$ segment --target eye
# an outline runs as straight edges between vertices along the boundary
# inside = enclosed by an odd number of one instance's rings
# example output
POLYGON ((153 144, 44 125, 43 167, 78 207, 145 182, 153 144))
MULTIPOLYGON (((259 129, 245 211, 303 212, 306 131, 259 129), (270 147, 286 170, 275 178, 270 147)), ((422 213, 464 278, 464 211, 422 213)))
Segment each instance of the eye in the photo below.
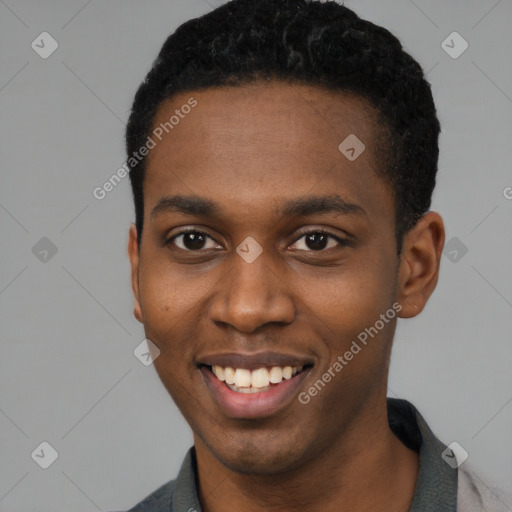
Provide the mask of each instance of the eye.
MULTIPOLYGON (((206 233, 198 230, 191 229, 179 232, 168 239, 164 245, 175 245, 180 249, 189 252, 197 252, 203 250, 223 248, 217 244, 213 238, 206 233), (210 247, 206 246, 209 239, 210 241, 210 247)), ((299 246, 294 249, 301 250, 318 252, 338 246, 345 246, 349 245, 349 241, 323 230, 315 230, 303 234, 291 247, 298 244, 299 246), (304 239, 303 247, 300 247, 299 240, 304 239)))
POLYGON ((318 252, 335 247, 336 245, 341 246, 345 246, 349 245, 349 241, 322 230, 316 230, 305 233, 296 241, 294 245, 298 244, 299 241, 304 238, 303 248, 299 248, 299 250, 314 251, 318 252), (328 240, 335 241, 329 245, 328 240))
POLYGON ((210 249, 218 247, 218 245, 207 233, 195 230, 185 230, 173 236, 166 241, 166 245, 172 244, 183 250, 191 252, 194 251, 198 251, 202 249, 210 249), (205 247, 206 240, 209 239, 215 243, 209 247, 205 247))

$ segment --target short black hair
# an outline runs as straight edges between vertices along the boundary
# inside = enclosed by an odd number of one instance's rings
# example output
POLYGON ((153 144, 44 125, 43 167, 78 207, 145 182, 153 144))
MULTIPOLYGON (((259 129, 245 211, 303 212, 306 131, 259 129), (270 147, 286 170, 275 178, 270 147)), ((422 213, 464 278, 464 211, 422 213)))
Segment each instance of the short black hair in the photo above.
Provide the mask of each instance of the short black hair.
MULTIPOLYGON (((436 178, 439 151, 438 142, 440 127, 430 87, 419 64, 404 50, 398 39, 387 30, 359 17, 351 10, 335 1, 303 0, 232 0, 205 15, 185 22, 166 40, 145 79, 136 93, 126 131, 126 146, 128 158, 145 145, 153 127, 154 118, 162 102, 178 93, 225 86, 241 86, 263 79, 316 86, 332 91, 348 92, 362 98, 376 111, 386 142, 384 164, 380 172, 385 180, 391 184, 395 205, 397 249, 400 253, 403 234, 410 230, 429 209, 436 178)), ((130 174, 135 210, 139 247, 143 229, 143 187, 146 157, 137 161, 133 159, 130 174)))

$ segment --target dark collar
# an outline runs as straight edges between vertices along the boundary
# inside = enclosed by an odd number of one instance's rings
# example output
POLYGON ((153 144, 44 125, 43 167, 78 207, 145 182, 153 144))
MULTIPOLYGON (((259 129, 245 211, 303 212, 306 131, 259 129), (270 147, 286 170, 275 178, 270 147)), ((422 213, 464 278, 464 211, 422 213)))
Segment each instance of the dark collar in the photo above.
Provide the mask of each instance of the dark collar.
MULTIPOLYGON (((456 512, 457 490, 457 470, 452 468, 443 459, 441 454, 447 447, 437 439, 421 415, 413 405, 405 400, 388 398, 387 402, 389 423, 392 430, 406 446, 419 452, 419 470, 415 492, 409 512, 456 512)), ((134 508, 129 512, 201 512, 197 491, 197 464, 194 446, 186 454, 177 478, 161 487, 134 508)))
POLYGON ((397 437, 408 447, 419 452, 419 471, 413 500, 409 512, 456 512, 457 498, 457 469, 453 469, 442 457, 442 452, 447 448, 433 433, 422 416, 412 404, 405 400, 387 398, 388 418, 390 427, 397 437))

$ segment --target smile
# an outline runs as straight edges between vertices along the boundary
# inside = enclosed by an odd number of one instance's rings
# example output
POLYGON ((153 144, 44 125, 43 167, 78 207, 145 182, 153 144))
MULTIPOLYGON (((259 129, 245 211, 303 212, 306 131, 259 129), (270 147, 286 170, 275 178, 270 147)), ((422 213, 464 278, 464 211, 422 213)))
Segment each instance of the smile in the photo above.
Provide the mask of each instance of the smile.
POLYGON ((227 387, 233 391, 240 393, 259 393, 268 391, 280 383, 284 380, 288 380, 303 371, 304 366, 273 366, 269 368, 262 367, 252 371, 244 368, 240 368, 224 367, 216 365, 209 367, 211 372, 216 376, 218 380, 225 383, 227 387))
POLYGON ((221 413, 232 418, 260 418, 269 417, 279 413, 296 402, 295 398, 315 364, 315 360, 309 356, 287 353, 280 353, 269 351, 262 351, 255 353, 246 353, 238 352, 220 353, 198 356, 196 363, 202 375, 203 381, 211 397, 221 413))

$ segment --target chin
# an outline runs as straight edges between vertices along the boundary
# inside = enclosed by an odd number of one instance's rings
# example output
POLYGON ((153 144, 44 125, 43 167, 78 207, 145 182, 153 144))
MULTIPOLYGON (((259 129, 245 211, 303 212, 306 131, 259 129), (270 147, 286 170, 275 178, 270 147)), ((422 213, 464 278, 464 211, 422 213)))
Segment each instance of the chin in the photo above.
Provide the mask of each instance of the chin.
POLYGON ((233 471, 242 474, 258 476, 280 475, 288 472, 296 466, 296 461, 285 458, 280 454, 263 454, 245 453, 235 457, 232 452, 225 458, 219 459, 224 465, 233 471))
POLYGON ((300 464, 300 460, 304 457, 304 453, 294 439, 287 439, 279 445, 275 445, 264 441, 260 442, 251 435, 250 439, 241 439, 238 443, 231 441, 217 444, 214 450, 210 447, 211 452, 220 462, 231 470, 238 473, 259 476, 278 475, 291 471, 300 464), (218 449, 217 446, 222 446, 224 449, 218 449))

